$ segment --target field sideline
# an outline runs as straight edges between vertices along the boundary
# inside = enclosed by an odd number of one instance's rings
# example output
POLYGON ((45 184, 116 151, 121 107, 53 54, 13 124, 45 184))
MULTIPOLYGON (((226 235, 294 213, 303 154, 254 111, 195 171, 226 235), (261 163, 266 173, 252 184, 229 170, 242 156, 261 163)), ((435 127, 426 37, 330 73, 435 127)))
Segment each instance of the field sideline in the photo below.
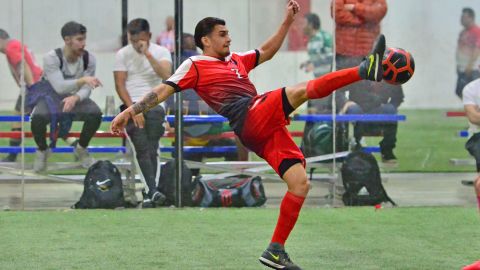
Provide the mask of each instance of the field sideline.
MULTIPOLYGON (((398 166, 390 169, 390 172, 475 172, 475 166, 455 166, 449 163, 449 158, 471 159, 464 146, 467 139, 458 137, 456 134, 467 126, 467 122, 465 118, 461 117, 449 118, 444 117, 447 110, 434 109, 428 110, 400 110, 399 114, 406 114, 407 120, 399 123, 397 147, 394 149, 399 162, 398 166)), ((112 138, 108 139, 94 138, 91 143, 92 146, 119 146, 122 141, 118 138, 112 138)), ((71 154, 54 154, 49 160, 53 162, 60 161, 69 161, 73 159, 71 154)), ((292 121, 289 130, 294 131, 302 131, 304 126, 304 122, 292 121)), ((379 137, 366 137, 367 146, 377 146, 381 138, 379 137)), ((95 154, 94 157, 98 159, 103 159, 114 158, 113 154, 95 154)), ((10 131, 10 123, 0 123, 0 131, 10 131)), ((0 146, 8 146, 9 142, 8 139, 0 138, 0 146)), ((80 131, 81 127, 80 122, 75 122, 72 131, 80 131)), ((172 141, 167 139, 161 139, 163 145, 170 146, 172 141)), ((109 123, 103 123, 100 130, 107 131, 109 128, 109 123)), ((35 146, 33 139, 28 139, 25 146, 35 146)), ((34 155, 26 155, 26 162, 33 162, 34 155)), ((69 173, 74 174, 82 173, 86 170, 74 170, 69 173)), ((59 139, 58 146, 65 146, 64 142, 59 139)), ((26 123, 26 130, 30 130, 30 123, 26 123)), ((170 153, 164 153, 164 157, 171 157, 170 153)), ((2 114, 7 115, 12 113, 5 112, 2 114)), ((253 155, 255 160, 261 159, 253 155)), ((300 139, 296 138, 297 143, 300 143, 300 139)), ((378 154, 375 155, 379 158, 378 154)))
MULTIPOLYGON (((278 209, 259 208, 255 209, 165 209, 110 211, 101 210, 81 211, 50 211, 0 212, 0 269, 238 269, 264 269, 256 260, 269 241, 277 216, 278 209)), ((457 269, 479 258, 480 245, 477 238, 479 225, 478 212, 475 208, 444 207, 432 208, 388 208, 375 211, 373 207, 360 208, 305 208, 287 245, 291 258, 305 269, 383 269, 457 269)))

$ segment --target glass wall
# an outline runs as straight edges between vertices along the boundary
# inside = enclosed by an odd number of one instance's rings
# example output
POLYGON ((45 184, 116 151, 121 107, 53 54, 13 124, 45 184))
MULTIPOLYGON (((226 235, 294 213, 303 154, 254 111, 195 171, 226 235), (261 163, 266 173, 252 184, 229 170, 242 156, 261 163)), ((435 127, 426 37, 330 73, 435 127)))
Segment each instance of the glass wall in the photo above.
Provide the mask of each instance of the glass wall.
MULTIPOLYGON (((394 61, 404 50, 411 53, 416 67, 413 78, 403 85, 363 82, 347 86, 333 96, 303 104, 292 113, 289 130, 310 161, 321 155, 361 149, 373 153, 384 173, 468 173, 476 172, 473 160, 463 145, 476 130, 463 114, 464 108, 459 94, 463 85, 457 86, 457 81, 464 84, 479 73, 479 62, 475 49, 479 42, 475 44, 474 17, 468 20, 469 11, 480 12, 480 2, 472 0, 448 0, 439 5, 435 0, 413 1, 376 0, 374 4, 345 5, 342 1, 320 0, 300 0, 301 10, 275 57, 252 70, 248 76, 259 94, 314 79, 329 72, 357 66, 370 51, 376 37, 381 33, 385 35, 387 48, 399 48, 403 50, 391 49, 392 66, 399 63, 394 61)), ((130 163, 133 141, 109 135, 109 121, 124 101, 117 92, 114 71, 126 71, 128 66, 119 67, 119 50, 127 44, 126 23, 136 18, 144 18, 150 23, 150 43, 165 46, 174 58, 173 46, 175 38, 167 29, 175 13, 174 0, 47 0, 40 2, 32 0, 0 0, 0 40, 2 56, 0 62, 1 115, 5 117, 1 123, 0 206, 5 209, 38 208, 68 208, 80 198, 84 176, 93 160, 110 160, 137 178, 137 196, 140 201, 142 196, 138 191, 149 176, 142 172, 141 164, 130 163), (45 101, 32 113, 28 107, 24 112, 25 122, 21 125, 22 102, 17 100, 22 88, 30 90, 46 81, 60 94, 60 105, 51 107, 45 101), (60 30, 71 20, 86 27, 86 40, 72 40, 60 30), (89 158, 78 145, 91 148, 89 158), (40 135, 52 129, 57 136, 40 135), (37 149, 46 150, 42 157, 37 149), (88 59, 83 57, 88 50, 88 59), (24 54, 20 48, 24 44, 24 54)), ((183 46, 188 55, 201 54, 201 50, 192 46, 192 38, 197 22, 207 16, 223 18, 229 31, 231 52, 244 52, 260 48, 277 30, 285 18, 286 0, 184 0, 183 5, 183 46)), ((233 174, 263 159, 245 149, 226 122, 202 123, 184 122, 185 159, 192 160, 191 167, 199 169, 201 174, 210 174, 227 167, 233 174), (242 161, 233 166, 223 162, 242 161), (205 153, 198 153, 198 147, 204 147, 205 153)), ((190 90, 183 93, 183 115, 217 115, 190 90)), ((313 163, 313 177, 327 182, 336 179, 342 158, 313 163)), ((162 159, 171 159, 175 132, 172 121, 167 123, 160 144, 162 159)), ((327 187, 320 184, 319 192, 315 194, 321 203, 328 203, 320 198, 329 195, 327 187)), ((175 110, 171 99, 163 106, 172 119, 175 110)), ((273 170, 260 172, 274 178, 273 170)))

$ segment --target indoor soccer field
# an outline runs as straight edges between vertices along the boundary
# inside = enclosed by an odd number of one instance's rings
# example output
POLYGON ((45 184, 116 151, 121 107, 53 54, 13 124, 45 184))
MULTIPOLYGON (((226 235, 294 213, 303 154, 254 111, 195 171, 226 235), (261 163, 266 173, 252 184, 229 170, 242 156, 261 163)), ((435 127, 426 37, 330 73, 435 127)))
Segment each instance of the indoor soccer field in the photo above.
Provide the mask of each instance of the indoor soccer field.
MULTIPOLYGON (((163 269, 262 269, 257 260, 268 241, 265 236, 270 235, 278 213, 278 209, 261 208, 255 209, 171 209, 111 211, 96 210, 82 211, 63 210, 54 211, 0 212, 0 264, 3 269, 163 269)), ((355 208, 304 208, 296 228, 288 241, 289 253, 306 269, 356 269, 360 270, 383 269, 413 270, 424 269, 458 269, 478 258, 478 228, 480 224, 477 209, 460 207, 437 207, 387 208, 376 210, 372 207, 355 208)))
POLYGON ((0 0, 0 270, 98 270, 267 270, 480 270, 480 185, 474 186, 480 171, 480 0, 65 0, 0 0), (180 196, 211 199, 209 207, 178 206, 178 183, 195 185, 180 196), (366 154, 373 167, 347 163, 347 155, 366 154), (111 161, 113 170, 90 175, 96 161, 111 161), (199 169, 201 177, 214 179, 200 188, 190 169, 199 169), (218 187, 232 176, 251 186, 230 184, 218 187), (369 206, 350 205, 345 194, 364 202, 369 206), (262 201, 259 207, 246 207, 247 199, 262 201), (308 182, 300 165, 305 157, 308 182), (353 193, 347 191, 358 183, 364 185, 353 193), (354 173, 342 175, 343 167, 354 173), (254 151, 268 159, 268 165, 254 151), (181 170, 183 161, 191 167, 181 170), (320 152, 307 154, 309 148, 320 152))

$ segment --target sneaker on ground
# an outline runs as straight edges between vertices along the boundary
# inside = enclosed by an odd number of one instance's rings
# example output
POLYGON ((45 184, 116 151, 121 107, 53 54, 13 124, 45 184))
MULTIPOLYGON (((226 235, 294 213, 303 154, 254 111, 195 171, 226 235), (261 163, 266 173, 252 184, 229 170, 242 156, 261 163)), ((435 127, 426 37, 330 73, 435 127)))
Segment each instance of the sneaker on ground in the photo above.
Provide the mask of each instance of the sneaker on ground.
POLYGON ((95 160, 89 154, 87 149, 82 147, 79 145, 78 144, 75 148, 75 152, 74 153, 75 159, 79 161, 84 168, 88 168, 95 163, 95 160))
POLYGON ((151 196, 151 200, 152 202, 155 206, 159 206, 163 205, 166 199, 166 196, 162 193, 158 191, 157 191, 151 196))
POLYGON ((145 198, 142 202, 142 208, 155 208, 155 205, 150 198, 145 198))
POLYGON ((17 156, 17 154, 15 153, 10 153, 1 160, 3 162, 16 162, 17 156))
POLYGON ((380 82, 383 78, 383 67, 382 62, 385 50, 386 49, 385 38, 383 34, 380 34, 375 43, 373 49, 365 59, 360 63, 359 70, 360 77, 366 80, 375 81, 380 82))
POLYGON ((45 172, 47 168, 47 161, 50 154, 50 150, 48 149, 47 149, 43 151, 39 150, 36 151, 36 157, 35 157, 33 170, 36 172, 45 172))
POLYGON ((391 150, 382 150, 381 152, 382 162, 384 163, 388 163, 393 164, 397 163, 397 159, 393 152, 393 150, 389 149, 391 150))
POLYGON ((291 270, 301 270, 301 268, 292 262, 288 255, 280 244, 272 243, 263 253, 259 259, 260 262, 266 266, 274 269, 291 270))

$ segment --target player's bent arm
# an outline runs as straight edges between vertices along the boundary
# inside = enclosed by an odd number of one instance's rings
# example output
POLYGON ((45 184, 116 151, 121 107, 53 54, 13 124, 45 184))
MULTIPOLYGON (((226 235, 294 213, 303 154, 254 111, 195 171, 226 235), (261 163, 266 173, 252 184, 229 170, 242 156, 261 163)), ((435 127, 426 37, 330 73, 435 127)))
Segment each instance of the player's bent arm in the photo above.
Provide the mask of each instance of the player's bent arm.
POLYGON ((290 27, 291 23, 286 23, 284 22, 273 36, 272 36, 259 48, 259 52, 260 54, 258 64, 260 64, 269 60, 272 59, 281 46, 287 34, 290 27))
POLYGON ((260 46, 259 50, 260 54, 258 64, 260 64, 271 59, 276 53, 280 48, 287 34, 290 27, 294 21, 295 14, 299 11, 299 7, 297 2, 291 0, 287 5, 287 9, 285 18, 276 33, 268 39, 265 43, 260 46))
POLYGON ((172 86, 165 84, 161 84, 156 87, 149 93, 144 96, 142 100, 136 103, 128 108, 129 112, 134 115, 144 112, 164 101, 173 94, 175 90, 172 86))
POLYGON ((128 107, 132 105, 133 103, 129 94, 126 88, 127 71, 114 71, 115 88, 118 95, 124 104, 128 107))
POLYGON ((463 106, 468 120, 473 124, 478 125, 480 125, 480 113, 478 105, 468 104, 463 106))

